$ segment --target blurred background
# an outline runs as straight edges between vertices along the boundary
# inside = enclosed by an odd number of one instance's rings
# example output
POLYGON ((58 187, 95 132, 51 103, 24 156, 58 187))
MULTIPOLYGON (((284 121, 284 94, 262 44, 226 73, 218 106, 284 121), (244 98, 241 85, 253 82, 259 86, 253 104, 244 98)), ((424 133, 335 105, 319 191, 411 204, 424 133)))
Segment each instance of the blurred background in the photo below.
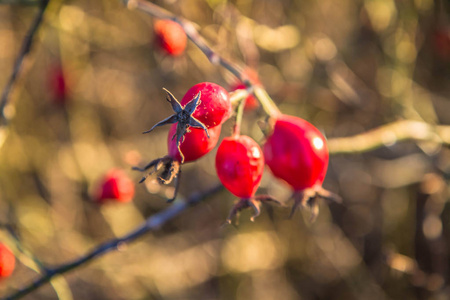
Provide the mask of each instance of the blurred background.
MULTIPOLYGON (((5 297, 39 276, 34 259, 52 267, 76 259, 100 243, 128 233, 153 214, 167 207, 164 198, 173 194, 173 186, 160 186, 151 178, 142 184, 137 184, 142 175, 130 169, 167 154, 167 127, 162 127, 147 135, 140 134, 172 113, 165 99, 164 86, 180 99, 188 88, 199 82, 210 81, 229 88, 236 80, 221 67, 213 66, 190 41, 184 54, 174 57, 163 52, 154 41, 153 18, 141 12, 128 10, 117 0, 51 1, 5 111, 9 124, 0 131, 0 241, 7 244, 18 257, 13 276, 0 281, 0 296, 5 297), (122 169, 136 185, 133 202, 97 204, 93 202, 101 177, 112 168, 122 169), (16 239, 5 229, 7 224, 17 234, 16 239)), ((450 299, 449 271, 450 223, 449 207, 450 149, 435 142, 401 142, 361 154, 332 155, 324 187, 343 196, 344 205, 320 203, 320 216, 311 224, 307 210, 298 212, 289 220, 289 208, 263 207, 261 216, 253 223, 249 221, 250 211, 242 212, 238 226, 222 226, 236 197, 223 190, 164 225, 161 229, 64 275, 23 299, 324 299, 450 299)), ((351 136, 400 119, 416 120, 434 124, 450 125, 450 51, 449 2, 445 0, 370 0, 272 1, 170 0, 155 3, 194 22, 199 32, 219 54, 239 64, 256 70, 260 80, 282 111, 309 120, 330 138, 351 136)), ((0 1, 0 90, 6 84, 25 35, 38 9, 38 1, 0 1)), ((180 192, 183 197, 207 190, 219 182, 214 171, 214 151, 197 162, 184 165, 180 192)), ((268 193, 289 205, 290 190, 266 170, 259 193, 268 193)), ((267 117, 260 108, 245 114, 242 132, 262 142, 264 138, 256 122, 267 117)), ((223 125, 222 136, 230 135, 233 123, 232 119, 223 125)))

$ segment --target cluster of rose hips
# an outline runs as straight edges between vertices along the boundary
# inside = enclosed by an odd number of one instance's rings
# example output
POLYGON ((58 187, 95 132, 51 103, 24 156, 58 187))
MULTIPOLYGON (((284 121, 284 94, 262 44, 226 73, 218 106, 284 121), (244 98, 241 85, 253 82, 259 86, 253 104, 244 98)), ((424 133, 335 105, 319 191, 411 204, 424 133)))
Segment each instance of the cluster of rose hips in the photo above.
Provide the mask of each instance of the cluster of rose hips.
MULTIPOLYGON (((280 114, 275 116, 269 121, 271 128, 262 150, 255 140, 236 131, 221 142, 216 155, 216 168, 217 174, 222 183, 231 193, 240 198, 231 211, 228 222, 242 209, 252 207, 255 211, 253 218, 259 215, 259 202, 276 201, 267 195, 255 195, 261 180, 265 163, 269 166, 274 176, 283 180, 294 189, 294 202, 293 211, 300 205, 311 207, 314 216, 317 212, 317 204, 315 200, 319 197, 336 200, 338 197, 323 189, 322 185, 327 169, 329 156, 325 138, 318 129, 306 121, 297 117, 280 114)), ((175 196, 167 201, 174 201, 178 187, 182 164, 192 162, 202 157, 214 148, 218 142, 222 124, 231 116, 232 106, 228 92, 219 85, 207 81, 193 86, 186 93, 180 102, 166 89, 167 99, 175 113, 143 133, 148 133, 158 126, 172 123, 168 136, 168 155, 153 161, 142 168, 134 167, 134 169, 144 172, 150 169, 149 173, 142 178, 141 183, 150 175, 155 173, 160 183, 167 184, 175 179, 175 196)))
MULTIPOLYGON (((274 176, 280 178, 292 187, 294 203, 291 215, 299 205, 311 207, 313 217, 317 216, 318 208, 316 201, 318 197, 339 201, 339 197, 321 188, 326 174, 329 156, 325 138, 313 125, 298 117, 279 114, 271 117, 269 121, 270 132, 266 138, 263 149, 249 136, 241 135, 237 128, 230 137, 224 138, 218 149, 216 157, 216 168, 219 179, 228 190, 240 199, 234 206, 228 218, 228 222, 242 209, 252 207, 255 212, 252 220, 260 213, 260 202, 279 202, 267 195, 255 195, 261 180, 265 163, 270 168, 274 176)), ((228 92, 221 86, 206 81, 195 85, 186 92, 180 102, 166 89, 167 101, 171 104, 174 114, 163 120, 144 133, 148 133, 157 127, 167 124, 171 124, 167 140, 168 152, 166 156, 154 160, 142 168, 134 167, 133 169, 143 172, 150 170, 140 181, 142 182, 153 173, 161 184, 168 184, 174 181, 175 189, 174 196, 167 201, 173 201, 177 194, 180 181, 182 164, 195 161, 211 151, 218 142, 223 123, 231 117, 232 106, 228 92)), ((187 39, 182 27, 178 23, 168 20, 159 20, 154 23, 155 41, 165 53, 172 56, 179 55, 185 50, 187 39)), ((109 199, 114 199, 120 202, 130 201, 134 193, 134 187, 129 179, 120 171, 114 170, 106 175, 97 196, 99 202, 109 199)), ((242 72, 247 79, 255 87, 261 84, 255 71, 247 69, 242 72)), ((251 93, 245 100, 244 110, 252 110, 259 106, 258 101, 251 93)), ((230 91, 247 88, 243 82, 237 81, 231 85, 230 91)))

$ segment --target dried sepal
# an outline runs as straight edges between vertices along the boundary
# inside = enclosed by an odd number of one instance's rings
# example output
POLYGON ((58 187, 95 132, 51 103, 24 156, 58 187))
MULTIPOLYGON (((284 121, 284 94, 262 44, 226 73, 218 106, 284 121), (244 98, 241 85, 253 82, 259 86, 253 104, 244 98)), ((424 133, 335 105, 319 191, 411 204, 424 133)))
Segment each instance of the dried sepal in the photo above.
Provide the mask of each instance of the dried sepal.
POLYGON ((147 178, 149 176, 156 173, 156 177, 159 183, 166 185, 174 181, 175 188, 173 197, 167 199, 167 202, 172 202, 176 198, 179 188, 181 169, 180 163, 169 156, 164 156, 164 157, 156 159, 152 161, 143 168, 137 167, 132 167, 132 169, 137 171, 144 172, 151 169, 147 174, 143 176, 139 182, 140 183, 144 182, 147 178))
POLYGON ((176 136, 177 145, 183 163, 184 159, 184 155, 180 152, 180 144, 184 136, 188 131, 189 127, 199 128, 203 129, 206 133, 208 138, 210 137, 207 127, 201 122, 199 120, 192 116, 201 101, 201 92, 197 93, 195 97, 191 100, 183 107, 180 103, 171 92, 164 88, 162 89, 167 93, 166 100, 171 104, 174 114, 161 121, 156 124, 149 130, 143 132, 144 134, 152 132, 155 128, 161 126, 169 124, 177 123, 177 127, 176 136))
POLYGON ((259 195, 254 197, 248 198, 242 198, 235 203, 230 212, 226 220, 226 224, 231 224, 233 219, 236 218, 236 225, 238 221, 239 212, 247 208, 252 208, 254 212, 250 219, 253 223, 256 217, 260 216, 261 207, 261 203, 275 203, 279 205, 283 205, 282 203, 272 197, 268 195, 259 195))
POLYGON ((319 209, 318 200, 320 198, 330 201, 338 203, 342 203, 342 198, 338 195, 331 192, 321 187, 319 188, 310 188, 295 192, 292 197, 294 199, 294 203, 291 210, 289 218, 292 218, 296 210, 301 207, 308 208, 311 214, 310 221, 313 222, 315 221, 319 213, 319 209))

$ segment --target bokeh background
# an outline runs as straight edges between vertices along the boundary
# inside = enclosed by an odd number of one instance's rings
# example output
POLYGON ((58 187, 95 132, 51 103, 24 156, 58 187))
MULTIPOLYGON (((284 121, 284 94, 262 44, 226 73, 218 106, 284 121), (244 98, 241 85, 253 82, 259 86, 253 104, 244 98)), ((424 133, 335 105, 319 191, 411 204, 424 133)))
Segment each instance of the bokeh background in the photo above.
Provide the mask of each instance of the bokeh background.
MULTIPOLYGON (((140 12, 127 10, 119 0, 90 1, 86 0, 60 1, 51 1, 5 112, 10 121, 1 131, 0 172, 0 240, 10 246, 19 259, 12 277, 0 281, 0 296, 6 296, 39 276, 33 259, 52 266, 73 260, 103 242, 129 232, 153 214, 167 207, 163 197, 173 194, 173 187, 161 187, 151 180, 138 184, 141 174, 130 169, 166 154, 167 126, 145 136, 140 133, 172 113, 161 88, 166 87, 179 99, 190 86, 203 81, 211 81, 228 88, 235 79, 223 68, 211 65, 204 55, 190 42, 183 56, 166 56, 154 43, 153 18, 140 12), (97 205, 91 200, 100 179, 110 168, 122 168, 136 184, 136 195, 131 203, 97 205), (17 241, 12 237, 6 224, 17 234, 17 241)), ((402 142, 365 153, 332 156, 324 187, 343 196, 344 205, 321 203, 319 218, 312 224, 307 211, 297 212, 290 221, 288 208, 265 206, 254 224, 249 221, 250 211, 242 213, 238 226, 222 226, 235 197, 223 190, 164 225, 161 229, 68 273, 24 299, 325 299, 450 299, 449 270, 450 222, 448 202, 448 183, 450 176, 450 150, 445 146, 430 142, 402 142)), ((218 53, 242 66, 247 65, 257 70, 260 80, 282 111, 305 118, 323 131, 328 138, 351 136, 400 119, 420 120, 433 124, 450 124, 450 50, 449 3, 445 0, 417 0, 225 1, 173 0, 155 2, 163 7, 194 22, 198 30, 218 53)), ((6 84, 27 29, 37 11, 37 1, 0 1, 0 89, 6 84)), ((195 163, 184 165, 181 195, 186 196, 207 190, 217 183, 213 152, 195 163)), ((259 192, 269 193, 289 205, 290 189, 266 171, 259 192)), ((262 142, 263 136, 256 122, 266 118, 262 110, 245 113, 242 132, 262 142)), ((232 124, 232 119, 223 126, 222 136, 230 135, 232 124)))

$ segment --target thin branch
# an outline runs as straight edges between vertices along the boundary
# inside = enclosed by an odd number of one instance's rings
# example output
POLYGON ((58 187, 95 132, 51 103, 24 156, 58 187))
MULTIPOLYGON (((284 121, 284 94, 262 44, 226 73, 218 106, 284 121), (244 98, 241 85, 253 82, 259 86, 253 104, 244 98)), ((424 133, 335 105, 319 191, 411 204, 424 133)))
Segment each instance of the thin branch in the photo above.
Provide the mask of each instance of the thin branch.
POLYGON ((255 88, 254 93, 255 95, 261 103, 264 110, 271 116, 275 116, 281 113, 267 93, 261 92, 257 93, 258 88, 256 88, 250 80, 241 71, 237 66, 222 57, 211 48, 195 28, 194 24, 188 20, 177 16, 153 3, 142 0, 123 0, 124 4, 130 9, 137 9, 157 18, 171 20, 180 24, 187 36, 205 55, 212 64, 216 65, 220 65, 229 71, 234 75, 249 88, 255 88))
POLYGON ((34 37, 43 20, 43 16, 50 0, 41 0, 39 11, 35 17, 24 39, 18 56, 15 62, 11 76, 8 81, 3 91, 2 95, 0 99, 0 123, 6 123, 6 118, 4 114, 4 109, 8 102, 10 93, 19 75, 23 65, 24 60, 28 53, 30 52, 33 40, 34 37))
POLYGON ((47 272, 33 282, 16 292, 5 298, 10 300, 14 299, 18 299, 32 292, 50 281, 55 275, 60 275, 87 263, 93 259, 113 250, 115 250, 123 244, 131 242, 141 237, 147 233, 156 230, 169 221, 184 211, 189 207, 197 204, 209 196, 218 192, 224 187, 220 184, 219 184, 200 194, 195 194, 184 201, 178 201, 166 209, 148 218, 144 224, 122 237, 108 241, 98 246, 94 249, 76 260, 52 269, 47 269, 47 272))
POLYGON ((401 141, 407 140, 422 141, 429 141, 441 144, 450 145, 450 126, 436 125, 432 125, 424 122, 409 120, 400 120, 368 131, 351 137, 333 138, 328 141, 329 150, 331 154, 352 154, 366 152, 382 147, 389 146, 401 141))
POLYGON ((142 11, 154 17, 162 19, 169 19, 181 25, 187 36, 207 57, 211 63, 217 65, 221 65, 242 81, 246 80, 245 79, 239 69, 234 65, 230 62, 223 58, 214 51, 208 46, 206 41, 199 34, 195 28, 193 23, 183 18, 179 17, 164 9, 150 2, 138 0, 123 0, 124 4, 131 9, 137 9, 142 11))

